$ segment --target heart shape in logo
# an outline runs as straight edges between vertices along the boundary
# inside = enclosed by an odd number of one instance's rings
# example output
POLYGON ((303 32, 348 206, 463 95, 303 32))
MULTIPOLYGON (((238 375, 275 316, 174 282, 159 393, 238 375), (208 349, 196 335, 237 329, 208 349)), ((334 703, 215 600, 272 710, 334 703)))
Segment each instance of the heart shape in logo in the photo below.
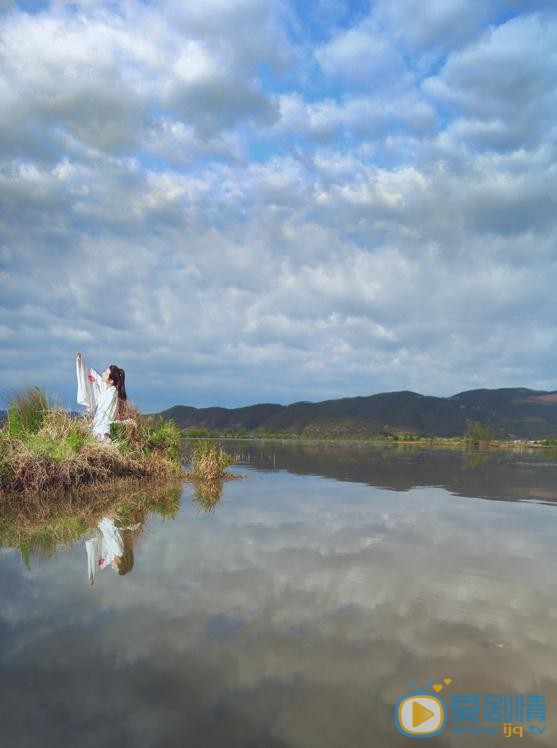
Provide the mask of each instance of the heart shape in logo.
POLYGON ((433 688, 437 693, 442 690, 443 687, 442 684, 435 684, 434 683, 433 688))
POLYGON ((452 679, 450 678, 445 678, 444 681, 445 684, 448 685, 452 682, 452 679))

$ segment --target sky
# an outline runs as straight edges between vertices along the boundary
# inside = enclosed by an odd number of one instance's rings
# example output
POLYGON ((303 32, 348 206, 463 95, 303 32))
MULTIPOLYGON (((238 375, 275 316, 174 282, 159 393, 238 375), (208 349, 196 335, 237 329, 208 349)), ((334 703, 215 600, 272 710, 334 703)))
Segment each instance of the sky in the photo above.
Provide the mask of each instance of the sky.
POLYGON ((76 409, 75 352, 101 372, 111 362, 125 369, 128 397, 147 412, 178 404, 233 407, 260 402, 290 403, 405 389, 444 397, 470 388, 519 386, 554 390, 557 359, 557 242, 556 157, 557 9, 553 0, 381 0, 349 3, 342 0, 65 1, 0 0, 0 387, 3 397, 27 384, 41 386, 56 401, 76 409))

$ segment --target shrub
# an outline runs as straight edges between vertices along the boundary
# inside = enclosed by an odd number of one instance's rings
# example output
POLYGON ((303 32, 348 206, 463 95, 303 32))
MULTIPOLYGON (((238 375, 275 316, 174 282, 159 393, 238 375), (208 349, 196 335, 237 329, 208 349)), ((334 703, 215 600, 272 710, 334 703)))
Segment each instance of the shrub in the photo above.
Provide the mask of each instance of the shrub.
POLYGON ((132 442, 132 429, 125 424, 117 422, 110 423, 110 429, 109 436, 112 442, 118 445, 118 446, 122 452, 127 452, 131 451, 133 447, 132 442))
POLYGON ((475 421, 468 421, 467 425, 466 442, 473 447, 478 447, 483 443, 488 444, 494 437, 492 429, 490 425, 475 421))
POLYGON ((37 432, 49 408, 47 399, 45 393, 38 387, 28 387, 20 393, 15 394, 9 406, 6 428, 10 436, 16 438, 23 438, 26 433, 33 433, 37 432))
POLYGON ((155 452, 164 453, 170 458, 176 460, 180 460, 182 439, 181 432, 173 421, 165 421, 162 423, 148 426, 148 448, 155 452))
POLYGON ((184 435, 190 438, 206 438, 212 436, 212 432, 208 429, 203 428, 199 427, 192 427, 184 431, 184 435))
POLYGON ((83 444, 88 441, 93 442, 93 438, 91 434, 89 419, 85 417, 77 418, 73 417, 66 411, 60 408, 50 408, 43 418, 41 425, 37 433, 39 437, 49 438, 56 441, 62 441, 67 442, 69 448, 76 454, 83 444))
POLYGON ((202 480, 212 480, 222 478, 225 473, 225 469, 234 463, 234 458, 223 450, 217 443, 205 439, 199 441, 193 449, 191 459, 192 472, 195 477, 202 480))
POLYGON ((213 511, 222 498, 223 484, 223 480, 194 480, 194 490, 193 499, 203 510, 208 512, 213 511))
POLYGON ((134 408, 134 418, 130 417, 124 421, 112 423, 110 429, 110 438, 122 452, 129 453, 139 457, 159 457, 163 456, 179 465, 181 464, 181 445, 182 437, 180 431, 173 421, 155 420, 142 415, 134 408))

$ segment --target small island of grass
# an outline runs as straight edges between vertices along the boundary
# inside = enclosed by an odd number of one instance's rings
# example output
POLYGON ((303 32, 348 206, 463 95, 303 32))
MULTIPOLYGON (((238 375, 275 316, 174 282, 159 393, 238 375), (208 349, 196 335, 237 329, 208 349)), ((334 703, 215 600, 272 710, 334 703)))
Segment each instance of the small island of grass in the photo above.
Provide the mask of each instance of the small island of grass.
POLYGON ((130 404, 125 421, 111 423, 110 442, 100 443, 92 436, 89 417, 71 414, 66 409, 51 406, 43 391, 36 387, 28 388, 14 397, 9 407, 6 423, 0 431, 0 491, 4 493, 17 493, 24 494, 61 489, 68 489, 90 484, 107 482, 119 478, 192 478, 221 479, 225 476, 224 469, 234 461, 228 454, 208 443, 199 444, 192 456, 192 473, 184 472, 182 464, 182 434, 173 421, 151 416, 144 416, 130 404))

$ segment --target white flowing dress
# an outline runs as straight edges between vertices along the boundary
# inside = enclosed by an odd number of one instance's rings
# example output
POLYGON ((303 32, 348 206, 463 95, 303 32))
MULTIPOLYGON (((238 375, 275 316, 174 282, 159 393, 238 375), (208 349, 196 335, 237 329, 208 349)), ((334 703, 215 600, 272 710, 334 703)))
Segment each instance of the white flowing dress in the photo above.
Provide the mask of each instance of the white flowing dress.
POLYGON ((93 434, 98 438, 103 439, 110 431, 110 423, 116 420, 118 408, 118 393, 116 387, 112 385, 108 386, 93 368, 86 365, 82 358, 76 360, 77 390, 77 402, 85 406, 88 412, 94 413, 92 427, 93 434))
POLYGON ((123 541, 120 532, 116 527, 113 520, 104 516, 99 522, 96 536, 85 541, 86 546, 88 565, 88 573, 90 585, 94 583, 97 570, 101 570, 109 567, 114 559, 122 556, 124 551, 123 541))

